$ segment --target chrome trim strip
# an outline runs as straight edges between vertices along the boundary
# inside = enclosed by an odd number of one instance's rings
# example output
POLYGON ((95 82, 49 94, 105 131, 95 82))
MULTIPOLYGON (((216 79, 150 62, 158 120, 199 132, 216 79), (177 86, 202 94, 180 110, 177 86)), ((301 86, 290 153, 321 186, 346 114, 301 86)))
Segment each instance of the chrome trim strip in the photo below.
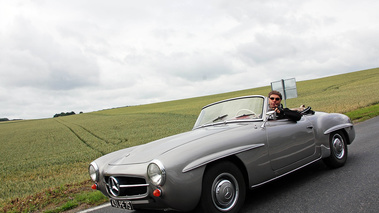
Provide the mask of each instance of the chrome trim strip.
POLYGON ((261 95, 247 95, 249 96, 244 96, 232 98, 219 101, 209 104, 203 107, 202 109, 204 109, 210 106, 215 105, 221 103, 230 101, 235 100, 247 98, 262 98, 264 99, 265 97, 261 95))
POLYGON ((126 188, 141 187, 146 187, 150 185, 148 184, 137 184, 133 185, 120 185, 120 188, 126 188))
POLYGON ((341 124, 334 126, 330 128, 324 132, 324 135, 326 135, 332 132, 342 129, 347 128, 353 126, 353 124, 349 123, 344 123, 346 124, 341 124))
POLYGON ((120 200, 124 199, 131 200, 135 200, 144 199, 148 197, 148 193, 140 195, 126 196, 118 196, 116 197, 108 193, 112 199, 120 200))
POLYGON ((185 167, 183 168, 182 172, 185 173, 205 165, 209 163, 220 159, 246 151, 264 146, 265 144, 261 143, 263 144, 258 144, 248 145, 227 150, 209 155, 196 160, 190 163, 185 167))
POLYGON ((304 165, 288 172, 278 176, 266 181, 262 182, 258 184, 253 185, 249 188, 254 188, 262 185, 277 179, 282 177, 286 175, 296 171, 309 165, 320 160, 321 158, 321 157, 304 165))
POLYGON ((229 124, 240 123, 259 122, 263 122, 263 119, 261 118, 254 118, 250 119, 236 120, 229 120, 213 123, 204 124, 204 125, 194 128, 192 129, 195 130, 201 128, 212 126, 216 126, 229 124))

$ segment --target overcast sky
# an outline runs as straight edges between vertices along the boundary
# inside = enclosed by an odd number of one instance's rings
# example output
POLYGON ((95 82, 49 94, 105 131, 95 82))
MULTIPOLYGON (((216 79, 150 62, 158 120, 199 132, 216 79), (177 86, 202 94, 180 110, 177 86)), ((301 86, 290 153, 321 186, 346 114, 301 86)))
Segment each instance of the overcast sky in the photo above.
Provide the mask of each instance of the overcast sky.
POLYGON ((109 108, 159 102, 233 91, 271 85, 272 81, 294 77, 298 81, 379 67, 379 0, 334 0, 275 0, 137 0, 21 0, 0 0, 0 118, 21 119, 48 118, 59 112, 88 112, 109 108))

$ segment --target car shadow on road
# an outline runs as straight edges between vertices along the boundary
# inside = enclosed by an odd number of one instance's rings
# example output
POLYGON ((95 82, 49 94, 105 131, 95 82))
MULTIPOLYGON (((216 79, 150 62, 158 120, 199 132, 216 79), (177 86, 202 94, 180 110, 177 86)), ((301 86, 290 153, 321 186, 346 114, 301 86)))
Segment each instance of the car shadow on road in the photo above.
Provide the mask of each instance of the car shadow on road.
MULTIPOLYGON (((259 210, 265 209, 268 205, 272 205, 272 203, 277 201, 278 197, 298 196, 296 191, 301 187, 305 185, 313 184, 326 176, 331 172, 340 172, 343 170, 337 169, 331 169, 327 167, 321 160, 314 163, 287 175, 272 181, 263 185, 247 191, 245 202, 245 204, 241 212, 260 212, 259 210)), ((176 212, 174 211, 153 211, 141 210, 137 212, 140 213, 165 212, 176 212)), ((358 159, 353 156, 349 156, 348 164, 353 164, 358 159)), ((345 170, 345 171, 350 169, 342 167, 341 169, 345 170)), ((192 211, 191 213, 196 213, 196 211, 192 211)))
POLYGON ((246 203, 250 201, 255 203, 258 205, 261 203, 268 203, 273 200, 278 196, 291 190, 299 186, 313 182, 317 181, 320 177, 327 173, 331 169, 324 165, 322 161, 318 161, 306 167, 268 183, 248 191, 246 199, 246 203))

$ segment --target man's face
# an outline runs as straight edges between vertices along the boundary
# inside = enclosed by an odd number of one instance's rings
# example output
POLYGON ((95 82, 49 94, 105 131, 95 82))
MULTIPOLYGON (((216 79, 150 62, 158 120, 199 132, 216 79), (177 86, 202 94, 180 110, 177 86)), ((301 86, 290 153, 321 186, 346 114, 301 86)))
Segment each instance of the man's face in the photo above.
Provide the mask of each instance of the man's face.
POLYGON ((277 94, 272 94, 269 98, 269 102, 270 108, 274 109, 278 107, 280 105, 281 101, 280 96, 276 95, 277 94))

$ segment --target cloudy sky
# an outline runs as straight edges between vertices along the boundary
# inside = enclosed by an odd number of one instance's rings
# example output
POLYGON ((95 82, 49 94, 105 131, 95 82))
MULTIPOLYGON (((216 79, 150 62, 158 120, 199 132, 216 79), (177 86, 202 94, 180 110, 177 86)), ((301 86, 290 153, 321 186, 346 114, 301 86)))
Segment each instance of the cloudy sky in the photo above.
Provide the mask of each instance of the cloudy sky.
POLYGON ((0 118, 21 119, 48 118, 59 112, 87 112, 116 107, 159 102, 233 91, 271 85, 272 81, 295 77, 298 81, 379 67, 379 0, 354 1, 305 0, 206 0, 103 0, 0 0, 0 118))

